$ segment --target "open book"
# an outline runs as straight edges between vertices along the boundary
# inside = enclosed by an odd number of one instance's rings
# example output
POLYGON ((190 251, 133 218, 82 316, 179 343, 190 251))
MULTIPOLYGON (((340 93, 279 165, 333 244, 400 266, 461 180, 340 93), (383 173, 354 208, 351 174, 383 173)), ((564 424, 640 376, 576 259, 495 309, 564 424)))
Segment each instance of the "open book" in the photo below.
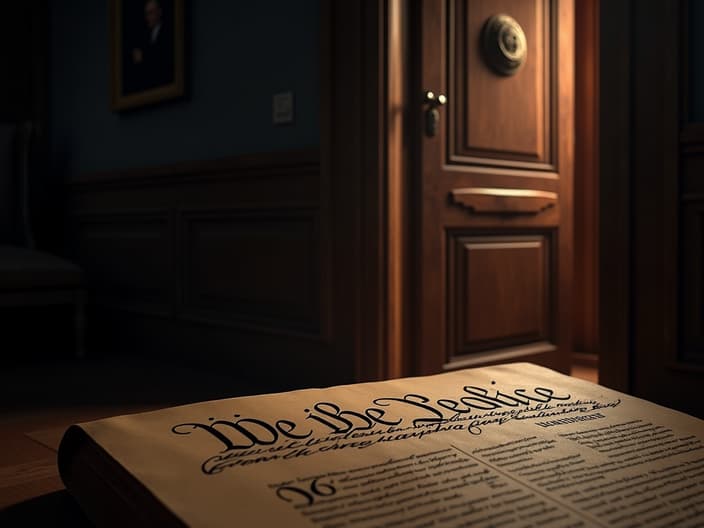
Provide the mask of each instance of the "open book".
POLYGON ((213 401, 74 425, 66 432, 59 451, 59 469, 66 486, 93 520, 103 525, 276 526, 404 526, 690 526, 704 522, 704 421, 531 364, 518 363, 413 378, 213 401))

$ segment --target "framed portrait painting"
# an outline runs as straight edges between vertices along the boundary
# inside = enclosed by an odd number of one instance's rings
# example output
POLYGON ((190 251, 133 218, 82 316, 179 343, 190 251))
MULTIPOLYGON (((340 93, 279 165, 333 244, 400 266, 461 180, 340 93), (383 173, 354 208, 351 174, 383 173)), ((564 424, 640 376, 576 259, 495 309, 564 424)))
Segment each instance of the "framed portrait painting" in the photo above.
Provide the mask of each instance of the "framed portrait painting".
POLYGON ((184 72, 184 0, 110 0, 109 8, 111 68, 111 108, 118 111, 155 103, 183 96, 185 91, 184 72))

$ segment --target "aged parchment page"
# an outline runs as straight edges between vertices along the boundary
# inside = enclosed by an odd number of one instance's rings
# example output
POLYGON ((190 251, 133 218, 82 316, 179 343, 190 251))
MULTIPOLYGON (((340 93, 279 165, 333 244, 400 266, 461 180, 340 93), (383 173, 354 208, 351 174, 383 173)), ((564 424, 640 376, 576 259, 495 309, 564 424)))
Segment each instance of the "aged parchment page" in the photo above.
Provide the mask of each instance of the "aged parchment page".
POLYGON ((704 521, 704 421, 608 389, 529 364, 519 363, 424 377, 215 401, 81 424, 82 428, 180 518, 192 526, 542 526, 701 526, 704 521))

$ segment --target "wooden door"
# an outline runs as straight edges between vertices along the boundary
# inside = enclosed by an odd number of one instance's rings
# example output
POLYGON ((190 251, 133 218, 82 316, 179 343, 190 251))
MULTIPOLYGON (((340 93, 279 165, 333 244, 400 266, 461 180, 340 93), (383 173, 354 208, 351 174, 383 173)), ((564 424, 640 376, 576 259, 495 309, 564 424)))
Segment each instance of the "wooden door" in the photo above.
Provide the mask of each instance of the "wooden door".
POLYGON ((418 98, 418 176, 415 196, 416 224, 415 314, 416 372, 423 373, 507 361, 533 361, 565 372, 569 367, 569 316, 572 254, 573 74, 574 6, 572 0, 434 0, 420 3, 412 45, 420 66, 413 84, 418 98), (524 31, 526 52, 525 63, 512 75, 499 74, 489 66, 481 47, 484 22, 497 13, 511 16, 524 31), (447 96, 447 104, 436 108, 440 116, 435 136, 426 125, 432 105, 420 99, 426 90, 447 96))

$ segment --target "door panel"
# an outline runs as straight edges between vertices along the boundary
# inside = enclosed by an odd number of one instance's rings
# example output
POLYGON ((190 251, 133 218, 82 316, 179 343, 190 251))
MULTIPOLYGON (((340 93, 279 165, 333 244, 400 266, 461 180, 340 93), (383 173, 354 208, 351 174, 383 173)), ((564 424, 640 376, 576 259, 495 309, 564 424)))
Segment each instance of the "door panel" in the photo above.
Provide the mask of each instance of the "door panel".
POLYGON ((435 0, 419 4, 419 43, 420 67, 418 93, 428 90, 448 95, 448 103, 439 109, 441 119, 437 135, 430 137, 421 125, 429 109, 426 105, 419 114, 420 172, 417 193, 419 216, 417 280, 416 371, 422 373, 511 360, 533 361, 565 372, 568 368, 569 316, 569 293, 571 281, 573 108, 573 1, 530 0, 435 0), (512 16, 525 31, 528 53, 525 65, 512 76, 499 75, 487 65, 479 48, 484 21, 497 13, 512 16))
POLYGON ((550 165, 552 160, 551 137, 551 57, 549 52, 554 35, 551 30, 549 0, 467 0, 450 2, 449 6, 450 38, 456 43, 450 51, 449 81, 455 95, 449 109, 451 122, 455 125, 450 127, 451 162, 466 163, 480 162, 498 165, 516 165, 510 161, 523 161, 550 165), (518 74, 498 80, 495 72, 485 66, 479 43, 483 25, 490 16, 500 13, 508 14, 518 21, 526 35, 527 47, 527 59, 518 74))
POLYGON ((494 349, 540 342, 549 347, 551 337, 550 307, 552 286, 550 282, 552 277, 549 235, 538 235, 466 236, 451 233, 449 264, 449 287, 450 297, 449 318, 451 338, 450 360, 470 360, 469 356, 475 353, 494 349))

